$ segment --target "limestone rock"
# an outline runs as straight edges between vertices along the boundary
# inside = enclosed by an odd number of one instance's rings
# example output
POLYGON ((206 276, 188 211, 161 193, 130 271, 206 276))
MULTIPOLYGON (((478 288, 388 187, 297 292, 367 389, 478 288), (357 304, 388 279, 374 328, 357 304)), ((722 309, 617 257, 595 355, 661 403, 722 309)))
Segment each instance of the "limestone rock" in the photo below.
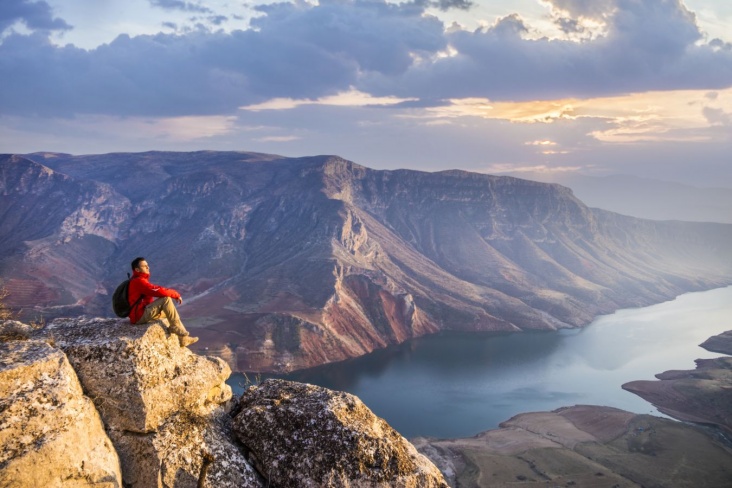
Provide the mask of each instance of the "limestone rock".
POLYGON ((376 416, 355 396, 311 385, 280 380, 269 379, 245 392, 238 403, 234 420, 234 429, 238 437, 249 448, 259 470, 274 486, 289 487, 448 487, 440 471, 382 419, 376 416))
POLYGON ((230 430, 231 419, 225 414, 202 417, 191 416, 184 413, 173 416, 155 431, 147 434, 116 430, 110 430, 110 435, 121 456, 125 483, 139 487, 205 487, 209 488, 230 487, 258 487, 263 486, 258 475, 233 441, 234 437, 230 430))
MULTIPOLYGON (((35 340, 8 340, 0 343, 0 487, 44 487, 77 486, 122 487, 119 458, 103 427, 101 419, 90 399, 85 396, 74 371, 63 353, 44 342, 35 340)), ((21 330, 12 323, 12 330, 21 330)))
POLYGON ((124 483, 133 487, 262 487, 260 477, 247 462, 228 430, 225 406, 232 396, 231 388, 224 383, 230 373, 229 367, 219 358, 200 356, 179 345, 177 336, 168 334, 164 321, 133 327, 127 320, 91 318, 55 319, 43 333, 63 349, 75 369, 86 392, 94 401, 106 425, 108 433, 120 457, 124 483))
POLYGON ((0 341, 19 340, 26 340, 30 338, 34 332, 34 328, 27 324, 13 320, 5 320, 0 322, 0 341))
POLYGON ((177 336, 168 334, 163 321, 134 327, 126 320, 91 318, 55 319, 45 330, 66 353, 88 395, 93 399, 106 424, 116 429, 144 433, 154 430, 177 412, 184 411, 199 415, 206 415, 231 398, 231 388, 224 383, 230 374, 230 368, 219 358, 197 355, 179 346, 177 336))

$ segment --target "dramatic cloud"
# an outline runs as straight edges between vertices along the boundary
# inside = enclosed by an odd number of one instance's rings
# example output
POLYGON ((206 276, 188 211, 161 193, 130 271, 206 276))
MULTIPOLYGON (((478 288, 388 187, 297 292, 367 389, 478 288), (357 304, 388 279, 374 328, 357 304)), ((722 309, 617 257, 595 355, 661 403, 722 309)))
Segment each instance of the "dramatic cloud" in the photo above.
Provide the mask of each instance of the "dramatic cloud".
POLYGON ((0 46, 0 74, 9 81, 0 94, 0 112, 69 116, 74 113, 98 113, 124 115, 178 115, 231 113, 241 106, 279 97, 308 99, 335 94, 358 84, 360 72, 372 71, 391 76, 405 72, 415 62, 415 56, 427 56, 446 47, 441 22, 433 17, 422 17, 422 8, 397 6, 373 2, 327 3, 321 6, 282 3, 257 7, 264 15, 252 21, 252 29, 230 33, 197 31, 184 35, 120 36, 111 43, 90 51, 75 48, 55 46, 42 36, 10 35, 0 46))
POLYGON ((28 0, 3 0, 0 3, 0 34, 18 22, 22 22, 28 29, 49 31, 68 30, 73 28, 62 19, 53 16, 52 10, 48 3, 42 0, 33 2, 28 0))
MULTIPOLYGON (((651 89, 714 89, 732 86, 732 51, 701 42, 702 37, 693 15, 677 0, 619 0, 612 2, 600 2, 592 8, 588 7, 585 12, 606 19, 606 35, 582 42, 547 38, 529 39, 527 25, 516 15, 501 19, 491 27, 469 32, 460 29, 446 35, 455 55, 435 59, 434 63, 414 65, 406 74, 396 77, 372 76, 360 87, 377 95, 415 96, 430 99, 475 97, 508 100, 520 100, 602 96, 643 91, 651 89), (596 8, 603 4, 607 9, 603 16, 596 8)), ((590 5, 590 2, 566 1, 562 6, 579 12, 579 5, 590 5)))
MULTIPOLYGON (((463 0, 425 1, 398 4, 361 0, 279 3, 258 6, 248 29, 229 32, 199 28, 183 34, 122 35, 110 43, 91 50, 52 44, 44 34, 8 34, 0 45, 0 76, 5 81, 0 96, 0 112, 17 115, 72 116, 76 114, 102 114, 116 116, 145 116, 232 115, 241 107, 260 104, 273 99, 314 100, 354 90, 376 97, 396 97, 409 106, 444 105, 449 99, 482 98, 494 101, 544 100, 607 96, 655 90, 694 89, 721 89, 732 86, 732 50, 720 41, 705 42, 694 17, 679 0, 553 0, 548 4, 563 15, 565 32, 581 32, 588 18, 603 24, 604 34, 581 40, 535 37, 535 29, 516 13, 498 20, 492 26, 470 31, 446 27, 442 21, 426 12, 430 8, 467 8, 471 4, 463 0)), ((6 24, 22 20, 29 25, 66 25, 52 16, 47 3, 11 0, 0 7, 0 20, 6 24)), ((201 3, 172 0, 151 0, 152 4, 167 9, 212 12, 201 3)))

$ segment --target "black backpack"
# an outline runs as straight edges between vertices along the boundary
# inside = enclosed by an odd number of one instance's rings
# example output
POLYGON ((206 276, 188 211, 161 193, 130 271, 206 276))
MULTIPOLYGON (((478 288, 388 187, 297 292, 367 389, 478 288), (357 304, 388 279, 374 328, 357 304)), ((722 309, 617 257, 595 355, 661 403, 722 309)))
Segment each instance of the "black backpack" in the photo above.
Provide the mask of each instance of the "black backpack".
POLYGON ((133 305, 129 305, 129 292, 130 274, 128 273, 128 279, 119 284, 115 290, 112 297, 112 307, 115 314, 119 317, 128 317, 130 314, 132 309, 139 303, 142 298, 142 294, 133 305))

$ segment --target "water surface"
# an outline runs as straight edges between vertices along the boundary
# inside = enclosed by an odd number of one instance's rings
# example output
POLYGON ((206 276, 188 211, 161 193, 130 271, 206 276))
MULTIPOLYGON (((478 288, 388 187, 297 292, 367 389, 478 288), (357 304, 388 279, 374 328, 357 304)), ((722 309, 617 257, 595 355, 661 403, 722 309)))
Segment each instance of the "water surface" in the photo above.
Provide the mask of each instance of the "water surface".
MULTIPOLYGON (((660 415, 649 403, 621 389, 622 384, 633 380, 654 379, 654 375, 670 369, 695 369, 694 359, 720 357, 697 346, 707 338, 732 328, 732 286, 705 292, 685 294, 672 301, 648 307, 622 310, 598 318, 586 328, 553 332, 507 334, 445 333, 414 340, 397 347, 376 352, 360 358, 291 374, 285 378, 353 393, 404 436, 464 437, 497 427, 499 423, 521 412, 544 411, 577 404, 590 404, 611 406, 637 413, 660 415)), ((242 392, 243 376, 234 374, 229 381, 237 393, 242 392)))

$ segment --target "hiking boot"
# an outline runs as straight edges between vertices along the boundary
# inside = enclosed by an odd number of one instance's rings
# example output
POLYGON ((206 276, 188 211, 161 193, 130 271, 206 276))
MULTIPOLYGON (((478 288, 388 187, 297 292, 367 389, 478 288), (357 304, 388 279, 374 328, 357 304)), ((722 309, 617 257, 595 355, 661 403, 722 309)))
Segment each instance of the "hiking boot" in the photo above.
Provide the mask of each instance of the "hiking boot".
POLYGON ((170 325, 168 328, 168 332, 181 336, 188 336, 189 332, 183 328, 174 325, 170 325))
POLYGON ((200 339, 197 337, 193 337, 188 335, 186 336, 179 336, 179 343, 181 347, 186 347, 197 342, 200 339))

